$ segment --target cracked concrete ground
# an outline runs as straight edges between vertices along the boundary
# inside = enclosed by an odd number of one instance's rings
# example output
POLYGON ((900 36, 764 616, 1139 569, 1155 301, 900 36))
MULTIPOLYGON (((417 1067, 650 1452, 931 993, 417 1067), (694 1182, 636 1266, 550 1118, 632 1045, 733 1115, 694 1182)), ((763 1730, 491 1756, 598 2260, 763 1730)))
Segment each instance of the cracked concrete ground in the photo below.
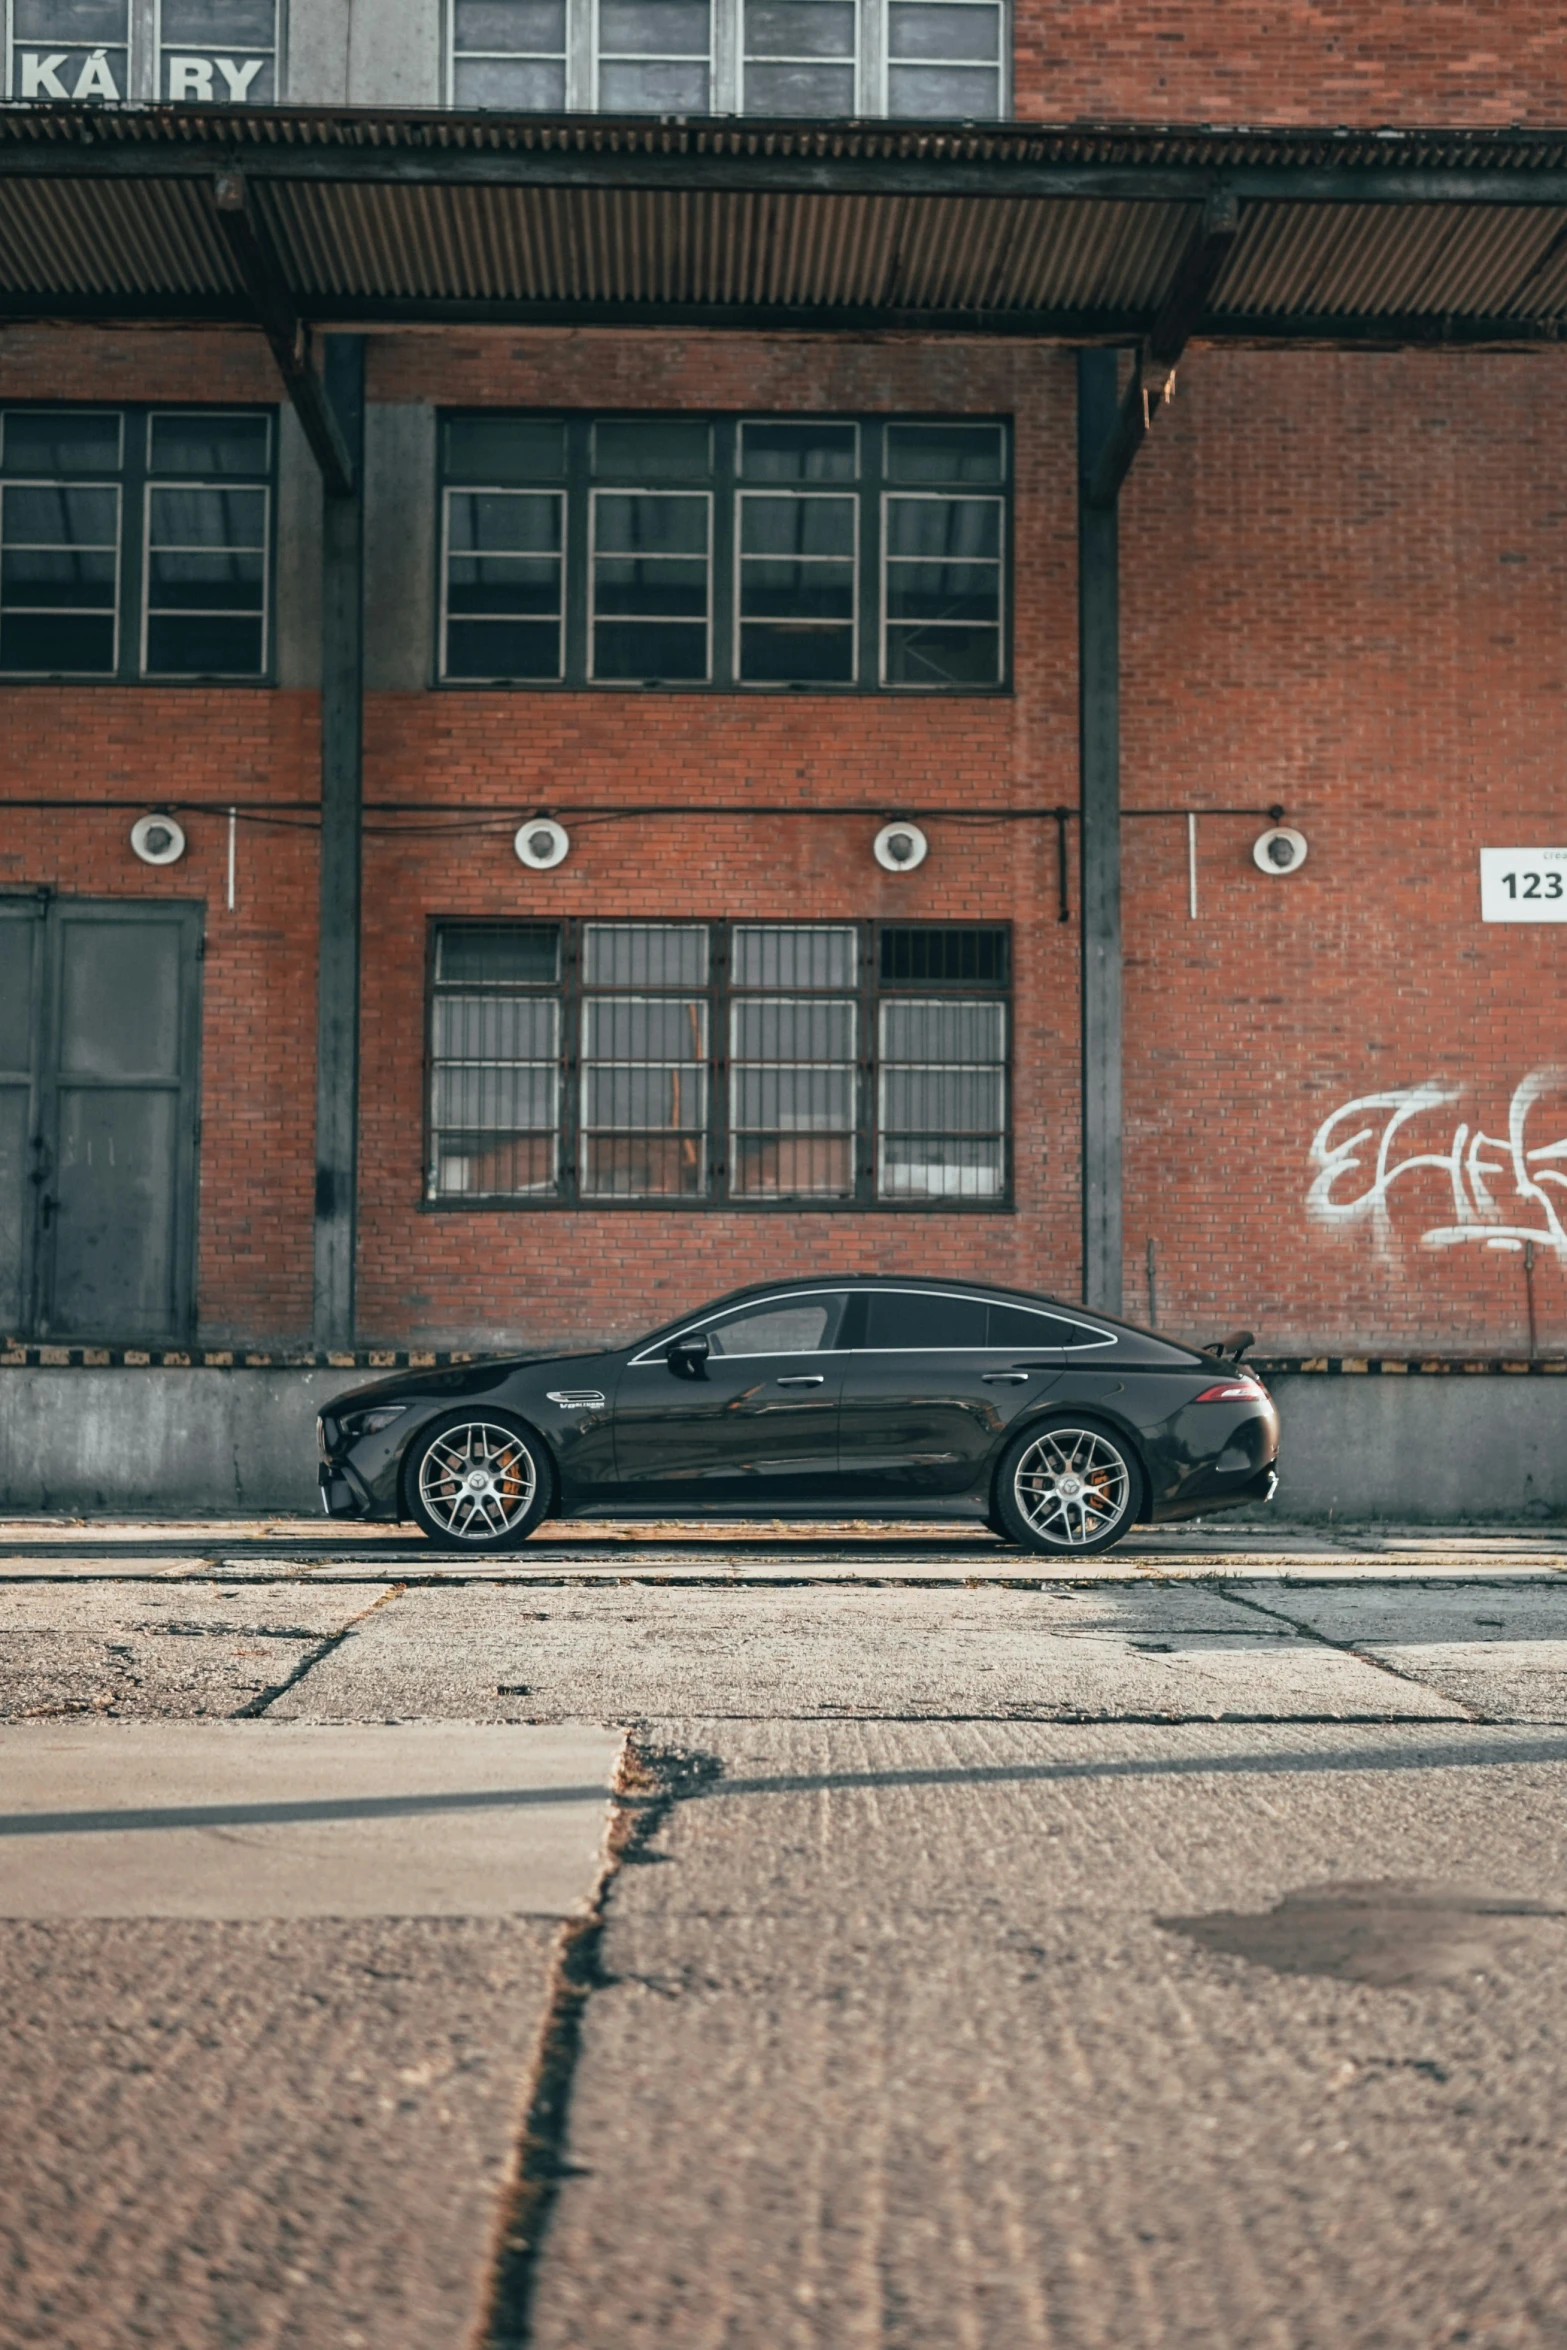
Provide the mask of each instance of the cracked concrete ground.
POLYGON ((614 1878, 580 1993, 581 2038, 527 2144, 555 2192, 538 2252, 511 2263, 487 2332, 490 2248, 544 2018, 556 1929, 536 1918, 97 1919, 0 1923, 1 2056, 19 2126, 0 2157, 0 2343, 128 2350, 1435 2350, 1567 2346, 1567 2240, 1560 2224, 1560 2113, 1567 2088, 1567 1579, 1545 1538, 1275 1539, 1266 1550, 1121 1552, 1100 1573, 1019 1589, 1017 1556, 925 1542, 918 1582, 883 1581, 896 1546, 750 1541, 736 1567, 660 1528, 654 1545, 560 1548, 503 1582, 452 1569, 404 1586, 432 1560, 390 1542, 359 1567, 345 1547, 278 1554, 278 1528, 0 1553, 0 1693, 12 1738, 60 1736, 88 1708, 185 1737, 298 1740, 329 1724, 513 1725, 520 1744, 596 1726, 686 1760, 658 1828, 614 1878), (1363 1904, 1292 1972, 1254 1954, 1287 1943, 1314 1884, 1363 1904), (1401 1922, 1391 1942, 1364 1923, 1379 1886, 1401 1922))

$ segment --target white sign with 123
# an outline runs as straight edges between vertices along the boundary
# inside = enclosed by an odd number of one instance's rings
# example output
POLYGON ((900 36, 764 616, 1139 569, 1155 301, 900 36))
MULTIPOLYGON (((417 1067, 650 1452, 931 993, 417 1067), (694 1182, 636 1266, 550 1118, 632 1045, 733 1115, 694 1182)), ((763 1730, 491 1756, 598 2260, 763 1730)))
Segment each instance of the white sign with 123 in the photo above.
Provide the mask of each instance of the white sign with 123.
POLYGON ((1487 922, 1567 922, 1567 847, 1534 847, 1530 848, 1484 848, 1480 850, 1482 919, 1487 922))

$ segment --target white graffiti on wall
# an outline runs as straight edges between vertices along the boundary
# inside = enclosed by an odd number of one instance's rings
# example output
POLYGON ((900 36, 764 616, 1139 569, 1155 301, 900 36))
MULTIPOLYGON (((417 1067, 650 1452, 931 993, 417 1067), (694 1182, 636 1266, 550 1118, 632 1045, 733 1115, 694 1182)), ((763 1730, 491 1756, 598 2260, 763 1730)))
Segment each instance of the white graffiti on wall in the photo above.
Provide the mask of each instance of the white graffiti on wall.
POLYGON ((1451 1194, 1452 1221, 1434 1223, 1419 1233, 1420 1243, 1433 1249, 1470 1244, 1516 1250, 1531 1242, 1555 1252, 1567 1270, 1567 1133, 1567 1099, 1550 1125, 1542 1124, 1538 1108, 1551 1094, 1567 1094, 1567 1066, 1542 1066, 1528 1073, 1512 1091, 1504 1136, 1455 1120, 1447 1149, 1416 1148, 1429 1134, 1430 1116, 1462 1100, 1462 1092, 1432 1082, 1361 1096, 1342 1105, 1317 1129, 1309 1159, 1317 1171, 1307 1195, 1308 1214, 1329 1225, 1369 1221, 1380 1243, 1393 1240, 1394 1186, 1419 1189, 1410 1179, 1439 1174, 1451 1194))

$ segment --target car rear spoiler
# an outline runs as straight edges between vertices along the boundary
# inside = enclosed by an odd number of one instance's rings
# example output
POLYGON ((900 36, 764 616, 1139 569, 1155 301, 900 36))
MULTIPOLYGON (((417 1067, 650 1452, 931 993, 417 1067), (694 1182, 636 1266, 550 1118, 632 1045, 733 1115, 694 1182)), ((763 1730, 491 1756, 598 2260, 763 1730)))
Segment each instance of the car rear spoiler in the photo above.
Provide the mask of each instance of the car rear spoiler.
POLYGON ((1217 1340, 1204 1345, 1199 1351, 1222 1360, 1239 1363, 1244 1355, 1255 1343, 1255 1334, 1248 1330, 1236 1330, 1217 1340))

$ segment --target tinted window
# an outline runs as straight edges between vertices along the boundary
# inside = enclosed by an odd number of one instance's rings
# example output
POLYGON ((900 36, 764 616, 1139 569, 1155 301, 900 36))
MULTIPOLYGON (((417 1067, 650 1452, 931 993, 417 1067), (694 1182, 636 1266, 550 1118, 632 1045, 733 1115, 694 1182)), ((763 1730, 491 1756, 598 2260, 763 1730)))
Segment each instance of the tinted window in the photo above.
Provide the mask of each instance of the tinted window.
POLYGON ((1097 1335, 1083 1327, 1030 1309, 993 1303, 988 1310, 988 1342, 992 1347, 1014 1349, 1062 1348, 1092 1342, 1097 1335))
POLYGON ((726 1321, 709 1332, 710 1351, 716 1355, 735 1356, 808 1353, 822 1348, 837 1301, 824 1299, 785 1304, 772 1303, 726 1321))
POLYGON ((983 1300, 932 1293, 891 1291, 873 1293, 869 1296, 866 1329, 862 1345, 871 1350, 905 1349, 982 1348, 986 1345, 987 1308, 983 1300))

